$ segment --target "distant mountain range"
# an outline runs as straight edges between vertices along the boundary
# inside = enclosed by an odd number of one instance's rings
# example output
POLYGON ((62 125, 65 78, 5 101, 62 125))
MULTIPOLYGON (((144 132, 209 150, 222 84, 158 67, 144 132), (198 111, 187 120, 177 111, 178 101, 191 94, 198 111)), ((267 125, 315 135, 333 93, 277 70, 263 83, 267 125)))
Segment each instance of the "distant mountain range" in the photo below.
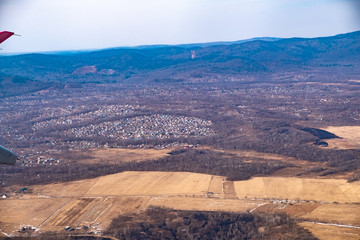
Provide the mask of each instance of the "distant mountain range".
MULTIPOLYGON (((211 42, 201 43, 179 44, 175 45, 163 44, 150 45, 128 46, 116 47, 110 48, 100 49, 93 49, 73 50, 51 51, 37 52, 33 52, 35 53, 53 55, 70 55, 74 54, 87 53, 97 51, 111 50, 122 49, 151 49, 155 48, 174 47, 190 48, 199 47, 206 47, 220 45, 225 45, 238 44, 246 42, 257 41, 257 40, 266 41, 276 41, 281 39, 283 38, 263 37, 255 37, 257 38, 253 38, 235 41, 223 41, 211 42)), ((4 54, 0 52, 0 57, 3 56, 8 56, 19 55, 30 54, 28 53, 6 53, 4 54)))
POLYGON ((288 39, 270 38, 258 38, 233 42, 224 42, 189 44, 172 46, 164 45, 142 46, 127 48, 116 48, 85 52, 55 52, 44 54, 37 53, 11 56, 0 56, 0 80, 6 76, 9 83, 9 77, 26 78, 36 81, 65 83, 104 82, 183 82, 199 80, 205 81, 224 78, 232 78, 250 76, 268 76, 282 73, 293 74, 297 73, 326 74, 341 74, 345 76, 357 76, 360 72, 360 31, 351 33, 343 34, 330 37, 312 38, 292 38, 288 39))

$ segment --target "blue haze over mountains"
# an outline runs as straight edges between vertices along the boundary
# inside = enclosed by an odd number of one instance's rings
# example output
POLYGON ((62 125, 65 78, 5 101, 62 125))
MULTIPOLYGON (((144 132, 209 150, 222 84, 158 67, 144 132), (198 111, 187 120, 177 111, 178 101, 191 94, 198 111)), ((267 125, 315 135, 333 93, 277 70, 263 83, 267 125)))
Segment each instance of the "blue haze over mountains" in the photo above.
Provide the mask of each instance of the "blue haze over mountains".
POLYGON ((235 77, 241 82, 242 76, 247 81, 251 75, 253 80, 270 81, 280 80, 279 75, 297 73, 306 73, 318 79, 326 78, 330 79, 342 77, 350 78, 358 76, 360 72, 360 31, 328 37, 314 38, 310 39, 300 38, 281 39, 273 38, 261 38, 235 42, 224 42, 168 46, 164 45, 144 46, 129 48, 118 48, 76 53, 72 52, 53 54, 41 54, 37 53, 11 56, 0 56, 0 81, 2 92, 6 92, 4 89, 31 83, 48 87, 52 84, 58 87, 67 83, 105 83, 109 82, 138 83, 154 82, 161 83, 178 83, 196 79, 222 81, 235 77))

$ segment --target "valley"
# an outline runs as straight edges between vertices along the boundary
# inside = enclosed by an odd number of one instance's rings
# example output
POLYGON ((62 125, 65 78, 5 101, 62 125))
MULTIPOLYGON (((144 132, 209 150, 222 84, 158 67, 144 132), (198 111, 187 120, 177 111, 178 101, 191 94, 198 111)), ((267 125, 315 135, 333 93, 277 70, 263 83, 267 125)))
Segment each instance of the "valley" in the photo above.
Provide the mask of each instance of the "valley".
POLYGON ((0 57, 0 143, 18 154, 19 159, 14 166, 0 165, 0 239, 67 239, 187 239, 191 238, 220 239, 240 238, 249 239, 360 239, 360 233, 360 97, 359 47, 360 31, 325 38, 257 40, 220 45, 170 46, 102 50, 61 55, 33 54, 0 57))

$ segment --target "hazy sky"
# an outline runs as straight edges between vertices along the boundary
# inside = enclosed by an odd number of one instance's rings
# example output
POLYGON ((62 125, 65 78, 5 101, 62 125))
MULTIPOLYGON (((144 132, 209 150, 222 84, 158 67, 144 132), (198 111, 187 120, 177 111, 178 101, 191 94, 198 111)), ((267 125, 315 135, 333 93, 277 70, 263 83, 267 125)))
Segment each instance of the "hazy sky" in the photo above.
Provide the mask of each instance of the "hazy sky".
POLYGON ((326 36, 360 30, 360 0, 151 0, 4 0, 0 0, 0 31, 6 30, 15 32, 23 36, 13 37, 0 45, 3 50, 0 53, 84 49, 94 49, 121 46, 128 46, 152 44, 172 44, 217 41, 230 41, 262 36, 283 37, 307 37, 326 36))

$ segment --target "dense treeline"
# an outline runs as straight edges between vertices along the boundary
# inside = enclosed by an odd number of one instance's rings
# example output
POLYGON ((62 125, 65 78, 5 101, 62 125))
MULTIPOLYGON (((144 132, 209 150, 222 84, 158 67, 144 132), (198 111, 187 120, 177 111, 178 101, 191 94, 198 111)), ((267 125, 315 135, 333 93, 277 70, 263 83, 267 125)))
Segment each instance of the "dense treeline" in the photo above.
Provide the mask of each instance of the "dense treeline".
POLYGON ((190 150, 173 154, 157 160, 152 161, 138 162, 134 168, 134 170, 149 171, 165 171, 188 172, 192 172, 227 176, 228 180, 243 180, 248 179, 253 176, 262 175, 268 175, 282 168, 290 166, 291 165, 277 161, 251 158, 251 163, 245 160, 249 160, 249 159, 237 157, 236 155, 227 154, 206 150, 200 150, 192 149, 190 150))
POLYGON ((95 236, 87 235, 79 236, 69 235, 69 233, 68 233, 45 232, 38 235, 31 236, 31 233, 29 233, 25 234, 30 236, 19 236, 9 237, 5 237, 4 240, 112 240, 111 238, 107 237, 95 236))
POLYGON ((146 212, 135 215, 122 215, 114 219, 106 232, 109 236, 110 234, 120 239, 210 239, 275 239, 305 239, 307 240, 316 239, 310 232, 296 225, 295 221, 283 214, 262 214, 240 213, 212 212, 190 211, 181 211, 159 208, 150 207, 146 212))
POLYGON ((93 178, 110 174, 121 172, 125 170, 124 166, 115 165, 97 164, 83 164, 73 163, 71 164, 67 164, 59 165, 55 167, 51 165, 40 165, 35 167, 29 166, 1 166, 0 169, 0 180, 3 184, 3 186, 16 185, 25 185, 44 184, 60 182, 64 182, 85 179, 93 178))

